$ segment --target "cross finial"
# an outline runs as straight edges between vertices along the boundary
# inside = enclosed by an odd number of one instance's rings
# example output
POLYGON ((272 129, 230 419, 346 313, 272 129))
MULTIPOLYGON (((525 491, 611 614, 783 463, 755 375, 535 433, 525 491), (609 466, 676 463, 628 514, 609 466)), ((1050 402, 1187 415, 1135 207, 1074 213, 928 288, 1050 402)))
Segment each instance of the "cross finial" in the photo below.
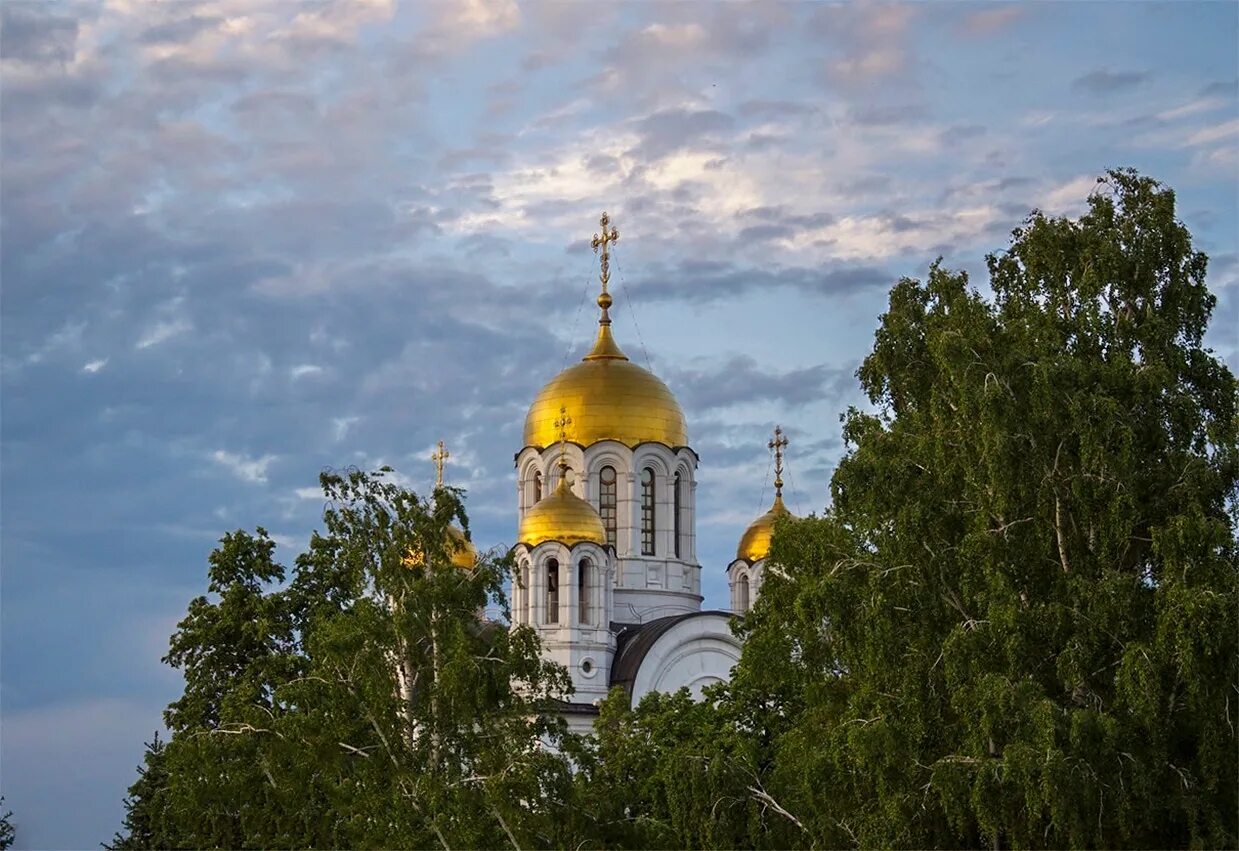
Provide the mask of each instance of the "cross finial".
POLYGON ((438 440, 437 449, 431 455, 431 459, 436 468, 436 489, 444 487, 444 479, 443 475, 445 463, 451 456, 447 450, 443 440, 438 440))
POLYGON ((608 230, 610 220, 607 213, 603 212, 600 219, 600 223, 602 230, 601 235, 595 234, 591 242, 592 247, 597 254, 601 248, 600 259, 601 268, 600 279, 602 289, 597 301, 602 311, 600 325, 610 325, 610 320, 608 310, 612 303, 612 299, 607 290, 609 282, 609 245, 620 238, 617 229, 613 226, 608 230))
POLYGON ((560 416, 553 422, 553 426, 559 430, 560 441, 560 456, 558 465, 563 472, 567 472, 568 464, 566 457, 567 429, 573 422, 572 418, 568 414, 565 406, 561 406, 559 412, 560 416))
POLYGON ((783 468, 783 450, 788 444, 788 440, 782 431, 780 426, 776 425, 773 439, 768 442, 768 448, 774 452, 775 456, 775 478, 776 498, 781 498, 781 492, 783 484, 782 476, 783 468))

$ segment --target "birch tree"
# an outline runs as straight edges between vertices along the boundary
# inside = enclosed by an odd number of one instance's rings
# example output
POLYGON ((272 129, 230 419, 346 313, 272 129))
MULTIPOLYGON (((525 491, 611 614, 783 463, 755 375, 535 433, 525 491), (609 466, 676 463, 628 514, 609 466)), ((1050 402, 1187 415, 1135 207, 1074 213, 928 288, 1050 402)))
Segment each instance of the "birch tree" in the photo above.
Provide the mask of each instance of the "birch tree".
POLYGON ((967 276, 934 263, 926 280, 899 281, 858 375, 874 409, 849 411, 843 420, 848 449, 832 480, 833 506, 825 517, 787 523, 775 533, 770 559, 784 567, 769 574, 755 613, 743 626, 747 642, 732 694, 761 710, 775 736, 769 783, 781 805, 804 822, 803 845, 883 847, 1234 847, 1237 840, 1239 677, 1235 505, 1237 478, 1235 377, 1203 342, 1216 300, 1206 286, 1207 261, 1176 217, 1173 191, 1127 170, 1101 179, 1078 220, 1033 214, 988 264, 992 299, 970 287, 967 276))
POLYGON ((173 638, 166 661, 186 673, 186 689, 165 715, 172 736, 161 758, 167 775, 154 825, 163 845, 181 847, 520 847, 553 843, 569 784, 567 762, 557 751, 565 730, 546 704, 569 688, 564 671, 541 660, 535 634, 480 618, 488 606, 506 615, 503 581, 510 568, 506 559, 483 556, 472 570, 452 566, 448 523, 467 524, 459 492, 445 487, 426 500, 391 483, 385 471, 327 473, 320 477, 327 503, 322 526, 287 578, 266 532, 227 534, 210 559, 210 595, 195 599, 173 638))

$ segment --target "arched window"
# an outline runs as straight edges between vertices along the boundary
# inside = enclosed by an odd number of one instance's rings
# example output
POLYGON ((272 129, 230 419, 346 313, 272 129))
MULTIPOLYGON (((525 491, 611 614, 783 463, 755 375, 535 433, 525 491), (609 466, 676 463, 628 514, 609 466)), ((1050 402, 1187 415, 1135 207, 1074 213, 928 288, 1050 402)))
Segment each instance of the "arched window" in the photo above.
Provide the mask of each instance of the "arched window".
POLYGON ((736 608, 739 613, 743 613, 747 612, 750 606, 750 591, 749 580, 746 575, 741 575, 737 581, 737 599, 736 608))
POLYGON ((552 558, 547 561, 546 566, 546 623, 555 624, 559 622, 559 568, 558 561, 552 558))
POLYGON ((527 562, 522 564, 520 575, 520 598, 521 602, 517 614, 520 623, 527 624, 531 622, 530 611, 530 603, 529 566, 527 562))
POLYGON ((578 566, 578 583, 579 623, 587 626, 590 622, 590 595, 592 588, 592 566, 589 558, 582 558, 578 566))
POLYGON ((617 499, 616 470, 610 466, 604 466, 599 473, 599 511, 606 533, 607 544, 616 546, 617 499))
POLYGON ((535 471, 533 481, 533 503, 535 504, 541 500, 543 495, 543 481, 541 471, 535 471))
POLYGON ((677 471, 674 478, 673 513, 674 543, 674 553, 676 558, 681 558, 681 550, 682 520, 681 516, 682 508, 682 477, 681 472, 677 471))
POLYGON ((654 486, 655 476, 653 470, 647 467, 642 470, 641 477, 641 546, 643 555, 655 555, 655 501, 654 486))

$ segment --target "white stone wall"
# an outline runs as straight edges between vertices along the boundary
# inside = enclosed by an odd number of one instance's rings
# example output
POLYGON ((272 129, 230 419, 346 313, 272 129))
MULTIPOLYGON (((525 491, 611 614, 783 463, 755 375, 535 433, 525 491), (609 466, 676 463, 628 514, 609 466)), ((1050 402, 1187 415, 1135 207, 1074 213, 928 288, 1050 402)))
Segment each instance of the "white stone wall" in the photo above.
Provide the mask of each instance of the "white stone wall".
POLYGON ((556 542, 545 542, 532 549, 520 544, 515 548, 518 580, 513 584, 512 623, 530 625, 538 632, 543 644, 545 657, 564 665, 572 679, 575 691, 573 702, 592 703, 606 696, 615 648, 615 635, 610 629, 609 613, 614 609, 614 559, 607 549, 586 542, 570 548, 556 542), (549 564, 552 559, 558 562, 558 603, 556 622, 550 622, 547 609, 549 564), (586 590, 589 604, 586 622, 582 622, 578 577, 583 559, 588 559, 592 576, 586 590))
POLYGON ((731 632, 729 615, 707 613, 677 623, 658 638, 642 660, 632 687, 632 702, 635 706, 642 697, 653 691, 669 693, 686 686, 694 697, 700 697, 705 686, 730 680, 732 667, 739 661, 741 645, 731 632))

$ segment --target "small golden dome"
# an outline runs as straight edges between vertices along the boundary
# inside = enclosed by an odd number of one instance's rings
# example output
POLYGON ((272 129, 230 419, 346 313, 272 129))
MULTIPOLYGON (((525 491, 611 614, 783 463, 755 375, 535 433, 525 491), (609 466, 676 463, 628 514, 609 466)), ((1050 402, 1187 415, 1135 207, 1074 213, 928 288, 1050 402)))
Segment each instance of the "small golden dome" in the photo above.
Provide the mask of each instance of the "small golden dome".
POLYGON ((737 558, 746 560, 751 563, 765 558, 768 554, 776 520, 781 517, 793 517, 782 501, 781 495, 776 495, 772 508, 752 522, 742 536, 737 551, 737 558))
MULTIPOLYGON (((476 566, 477 552, 472 543, 467 539, 462 531, 453 525, 448 525, 446 532, 445 549, 447 553, 449 563, 456 567, 464 569, 472 569, 476 566)), ((420 566, 424 564, 425 558, 424 553, 420 547, 414 547, 403 560, 404 565, 408 567, 420 566)))
POLYGON ((609 438, 633 447, 644 442, 654 442, 673 447, 688 445, 687 425, 682 410, 666 385, 650 372, 630 362, 615 342, 607 320, 600 328, 594 346, 581 362, 564 370, 544 386, 529 409, 524 428, 524 445, 542 449, 558 441, 560 436, 555 422, 562 407, 573 412, 574 442, 584 447, 609 438))
POLYGON ((588 542, 603 545, 606 541, 606 532, 601 517, 591 504, 575 495, 568 486, 566 476, 562 476, 557 488, 527 511, 521 521, 517 541, 532 548, 545 541, 557 541, 570 547, 578 543, 588 542))
POLYGON ((476 547, 465 537, 464 532, 451 524, 447 530, 449 558, 451 564, 460 568, 471 569, 476 566, 477 554, 476 547))

